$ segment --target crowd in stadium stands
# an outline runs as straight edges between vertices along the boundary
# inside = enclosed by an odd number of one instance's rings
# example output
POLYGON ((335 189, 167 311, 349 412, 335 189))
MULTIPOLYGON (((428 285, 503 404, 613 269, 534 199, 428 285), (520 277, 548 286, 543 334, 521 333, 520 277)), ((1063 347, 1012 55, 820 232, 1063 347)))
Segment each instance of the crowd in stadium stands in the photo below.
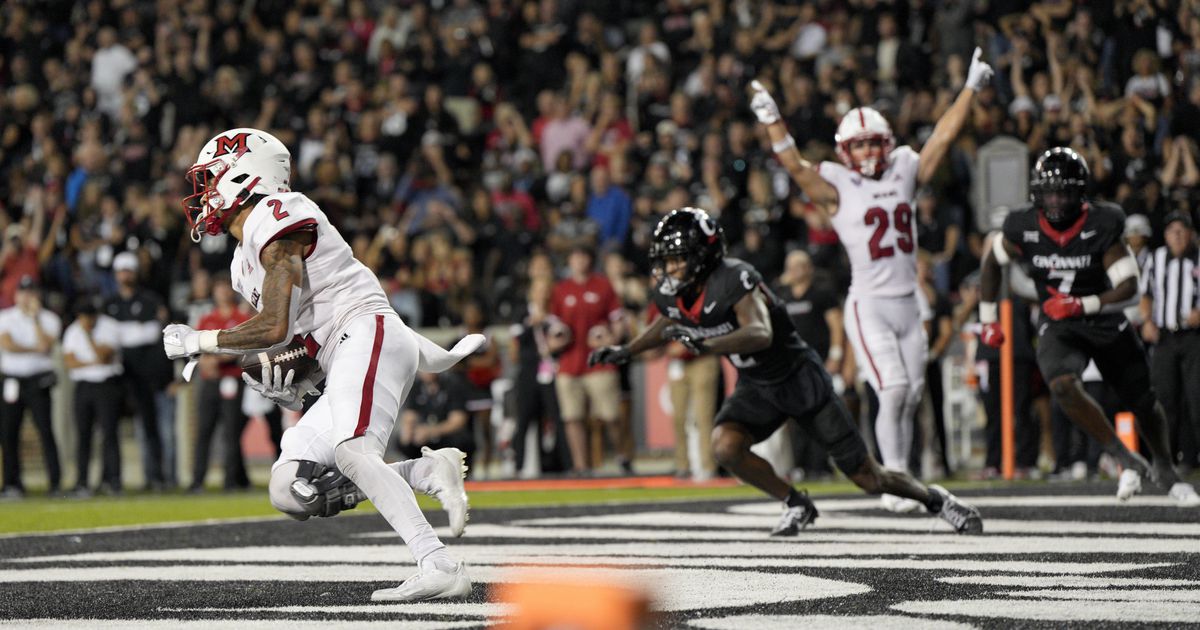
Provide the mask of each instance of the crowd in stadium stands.
MULTIPOLYGON (((793 311, 799 320, 816 307, 822 316, 804 322, 832 372, 854 382, 850 352, 842 350, 839 303, 848 282, 848 269, 830 223, 791 186, 748 108, 747 84, 756 77, 774 86, 787 125, 809 160, 833 159, 833 133, 842 113, 859 104, 877 108, 890 119, 899 143, 919 147, 963 83, 969 55, 977 44, 996 71, 935 183, 917 195, 923 288, 934 308, 931 371, 971 317, 982 234, 969 193, 976 148, 999 136, 1015 136, 1035 155, 1049 146, 1069 145, 1089 160, 1098 194, 1145 218, 1135 235, 1157 247, 1170 211, 1194 212, 1200 172, 1200 0, 1161 0, 823 0, 776 2, 741 0, 250 0, 239 2, 200 0, 9 0, 0 11, 0 307, 28 314, 39 308, 95 329, 98 369, 90 383, 128 392, 151 488, 176 485, 173 418, 177 387, 141 333, 164 322, 237 319, 207 312, 230 297, 222 290, 235 240, 224 235, 190 243, 178 200, 191 192, 183 177, 204 141, 228 127, 270 130, 293 151, 293 187, 318 203, 380 280, 396 310, 413 327, 512 327, 517 343, 470 365, 462 386, 422 380, 423 390, 459 392, 463 402, 424 402, 454 414, 422 429, 418 412, 405 421, 402 438, 460 443, 463 422, 480 425, 488 391, 505 353, 521 395, 512 409, 522 430, 558 415, 556 393, 576 415, 584 398, 614 400, 628 379, 590 379, 572 364, 569 386, 553 389, 555 355, 638 327, 645 319, 648 235, 670 208, 697 206, 720 218, 733 255, 753 263, 787 299, 813 302, 793 311), (577 288, 567 261, 587 252, 596 275, 576 275, 614 298, 615 309, 571 334, 554 325, 555 300, 577 288), (103 346, 97 316, 117 324, 103 346), (120 362, 100 348, 124 352, 120 362)), ((16 445, 28 377, 4 364, 5 382, 5 492, 20 495, 16 445)), ((1018 404, 1020 474, 1035 474, 1046 394, 1033 376, 1018 404)), ((585 426, 596 443, 609 436, 623 465, 632 447, 606 426, 629 430, 603 403, 592 408, 606 423, 585 426)), ((214 422, 240 427, 246 410, 213 402, 200 421, 205 464, 214 422)), ((229 399, 233 366, 203 365, 204 400, 229 399)), ((568 425, 569 449, 542 454, 547 470, 588 470, 568 425)), ((715 391, 715 367, 671 349, 699 390, 715 391)), ((77 409, 79 429, 90 434, 96 419, 109 437, 119 409, 77 409)), ((1058 471, 1096 465, 1083 448, 1060 447, 1058 471)), ((120 489, 119 453, 105 450, 103 484, 120 489)), ((997 474, 999 432, 988 431, 987 475, 997 474)), ((226 460, 226 487, 246 484, 238 461, 226 460)), ((827 472, 822 455, 801 457, 810 474, 827 472)), ((986 367, 978 380, 994 425, 990 387, 986 367)), ((35 421, 53 451, 48 421, 34 408, 35 421)), ((713 474, 711 458, 693 467, 699 477, 713 474)), ((16 353, 11 330, 3 361, 16 353)), ((686 451, 675 458, 682 475, 687 468, 686 451)), ((49 481, 62 482, 55 459, 49 481)))

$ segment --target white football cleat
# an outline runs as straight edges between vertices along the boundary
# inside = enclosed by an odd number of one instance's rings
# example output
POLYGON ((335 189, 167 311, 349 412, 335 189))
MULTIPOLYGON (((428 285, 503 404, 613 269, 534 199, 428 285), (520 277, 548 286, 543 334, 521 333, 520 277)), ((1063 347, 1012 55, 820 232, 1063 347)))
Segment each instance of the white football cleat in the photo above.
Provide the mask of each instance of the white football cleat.
POLYGON ((407 579, 397 587, 377 590, 372 593, 371 601, 408 602, 452 598, 464 598, 472 593, 472 584, 465 570, 465 563, 459 562, 454 571, 444 571, 433 568, 419 572, 407 579))
POLYGON ((1172 485, 1168 493, 1169 497, 1178 501, 1178 507, 1200 507, 1200 495, 1190 483, 1179 481, 1172 485))
POLYGON ((881 506, 886 510, 895 513, 910 513, 923 506, 918 501, 889 494, 881 494, 881 506))
POLYGON ((431 493, 441 504, 448 515, 451 534, 455 537, 460 537, 464 532, 469 516, 469 504, 464 485, 464 481, 468 467, 465 464, 465 453, 457 448, 445 448, 433 450, 426 446, 421 448, 422 455, 436 461, 432 475, 436 487, 431 493))
POLYGON ((1121 501, 1126 501, 1135 494, 1141 491, 1142 487, 1141 476, 1137 471, 1130 468, 1127 468, 1120 473, 1117 494, 1117 498, 1121 501))

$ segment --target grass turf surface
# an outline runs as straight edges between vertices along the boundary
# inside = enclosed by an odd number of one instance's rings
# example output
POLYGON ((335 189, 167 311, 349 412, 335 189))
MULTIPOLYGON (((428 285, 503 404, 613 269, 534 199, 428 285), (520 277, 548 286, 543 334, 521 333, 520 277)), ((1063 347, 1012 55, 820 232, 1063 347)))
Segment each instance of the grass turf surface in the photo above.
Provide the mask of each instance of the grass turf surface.
MULTIPOLYGON (((122 496, 75 499, 34 495, 26 499, 0 503, 0 534, 37 533, 106 527, 197 522, 214 520, 282 516, 269 504, 266 488, 256 488, 248 492, 191 494, 175 493, 130 493, 122 496)), ((472 509, 503 508, 718 499, 765 498, 762 493, 749 486, 698 487, 471 491, 470 499, 472 509)), ((799 484, 815 496, 856 493, 859 489, 844 480, 799 484)), ((942 482, 950 488, 977 488, 998 485, 978 482, 942 482)), ((424 510, 436 510, 441 508, 434 499, 418 494, 418 502, 424 510)), ((356 513, 375 510, 367 503, 357 508, 356 513)))
MULTIPOLYGON (((0 534, 29 533, 104 527, 256 517, 282 516, 270 505, 265 487, 242 493, 209 493, 194 495, 177 493, 155 494, 129 494, 118 497, 98 497, 82 500, 34 495, 23 500, 0 504, 0 534)), ((752 497, 760 494, 752 488, 742 486, 721 488, 641 488, 471 492, 472 509, 553 505, 564 505, 752 497)), ((436 500, 418 495, 418 500, 424 510, 439 509, 436 500)), ((847 492, 850 484, 828 484, 827 492, 847 492)), ((356 512, 374 509, 369 503, 359 507, 356 512)))

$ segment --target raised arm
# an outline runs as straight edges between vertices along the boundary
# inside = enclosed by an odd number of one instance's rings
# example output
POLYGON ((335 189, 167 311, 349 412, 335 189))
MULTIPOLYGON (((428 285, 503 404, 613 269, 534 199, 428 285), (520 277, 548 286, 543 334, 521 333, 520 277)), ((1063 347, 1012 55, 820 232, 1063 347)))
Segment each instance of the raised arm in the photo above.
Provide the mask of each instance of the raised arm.
POLYGON ((931 181, 947 151, 959 134, 971 109, 972 102, 977 92, 987 85, 993 73, 991 66, 981 60, 982 50, 977 47, 974 51, 965 86, 951 107, 939 120, 934 129, 932 134, 920 152, 917 177, 921 185, 931 181))
POLYGON ((838 194, 836 188, 820 176, 815 166, 803 158, 780 116, 777 104, 763 85, 757 81, 751 81, 752 94, 751 107, 760 123, 766 126, 774 153, 793 179, 816 206, 831 216, 836 213, 838 204, 838 194))

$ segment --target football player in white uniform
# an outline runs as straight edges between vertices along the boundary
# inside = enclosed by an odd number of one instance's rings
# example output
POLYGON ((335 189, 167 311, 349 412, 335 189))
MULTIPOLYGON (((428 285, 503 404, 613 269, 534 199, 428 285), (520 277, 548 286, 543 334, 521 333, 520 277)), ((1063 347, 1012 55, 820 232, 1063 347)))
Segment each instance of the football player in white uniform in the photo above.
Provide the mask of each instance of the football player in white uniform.
MULTIPOLYGON (((993 69, 980 59, 981 51, 976 47, 963 91, 939 121, 919 154, 908 146, 897 147, 890 125, 879 112, 866 106, 852 109, 841 120, 835 138, 839 161, 813 165, 802 157, 784 123, 774 100, 760 82, 753 81, 751 107, 760 123, 766 126, 776 155, 813 204, 828 215, 850 259, 852 279, 844 310, 846 331, 861 369, 881 401, 876 424, 877 442, 885 467, 906 469, 912 438, 914 416, 923 390, 927 346, 916 279, 916 241, 912 205, 916 188, 930 180, 967 119, 974 94, 988 84, 993 69)), ((909 511, 918 507, 917 503, 884 494, 883 506, 894 511, 909 511)))
MULTIPOLYGON (((260 130, 244 128, 222 132, 205 145, 187 174, 195 193, 183 200, 193 239, 229 232, 238 242, 231 266, 234 287, 259 313, 234 329, 197 331, 178 323, 164 329, 164 347, 169 358, 193 357, 202 353, 243 353, 282 346, 299 337, 326 376, 323 395, 283 437, 281 455, 273 467, 269 493, 274 507, 302 521, 311 516, 330 516, 355 504, 364 493, 409 547, 420 571, 396 588, 375 591, 373 600, 408 601, 469 595, 472 587, 463 564, 452 559, 417 505, 413 489, 435 495, 449 512, 452 532, 459 536, 465 524, 467 505, 462 483, 463 459, 458 449, 427 450, 421 458, 389 465, 382 460, 397 417, 418 370, 438 372, 448 369, 483 343, 483 335, 468 335, 449 352, 408 328, 390 306, 376 276, 352 256, 351 249, 317 205, 302 194, 290 191, 290 152, 278 139, 260 130)), ((272 400, 296 410, 319 376, 294 385, 292 371, 283 376, 277 366, 263 370, 262 382, 247 382, 272 400)))

